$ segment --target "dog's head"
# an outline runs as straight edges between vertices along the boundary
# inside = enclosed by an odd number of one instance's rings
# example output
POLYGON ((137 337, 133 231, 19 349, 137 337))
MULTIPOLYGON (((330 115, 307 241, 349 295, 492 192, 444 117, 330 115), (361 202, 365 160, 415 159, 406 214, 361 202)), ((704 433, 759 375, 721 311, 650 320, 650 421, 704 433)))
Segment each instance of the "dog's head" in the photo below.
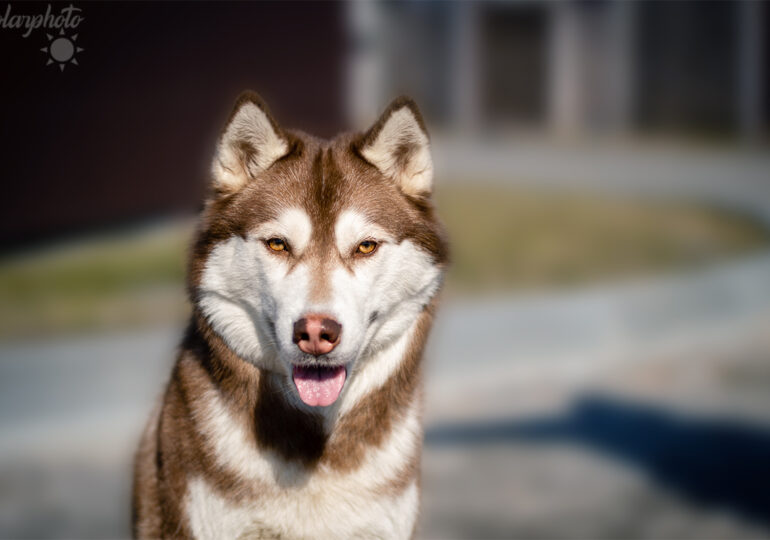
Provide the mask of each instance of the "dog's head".
POLYGON ((366 134, 343 134, 329 142, 280 128, 256 93, 245 93, 239 98, 220 139, 213 165, 213 193, 207 202, 192 255, 189 285, 193 302, 210 326, 239 357, 277 375, 285 382, 288 394, 310 406, 328 406, 337 399, 346 381, 364 363, 404 334, 439 290, 447 257, 446 243, 430 202, 433 176, 428 138, 418 109, 408 97, 395 100, 366 134))

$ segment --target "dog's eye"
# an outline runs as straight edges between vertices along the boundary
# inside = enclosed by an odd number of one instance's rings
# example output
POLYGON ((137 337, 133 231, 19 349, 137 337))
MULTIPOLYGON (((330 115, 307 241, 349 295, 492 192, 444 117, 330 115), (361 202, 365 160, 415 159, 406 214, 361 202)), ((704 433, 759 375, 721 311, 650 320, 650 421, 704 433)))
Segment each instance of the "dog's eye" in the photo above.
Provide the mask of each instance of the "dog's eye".
POLYGON ((360 243, 357 249, 357 252, 363 254, 370 254, 375 251, 377 247, 377 243, 373 241, 368 241, 368 240, 360 243))
POLYGON ((288 248, 286 244, 281 238, 271 238, 266 241, 269 248, 274 251, 284 251, 288 248))

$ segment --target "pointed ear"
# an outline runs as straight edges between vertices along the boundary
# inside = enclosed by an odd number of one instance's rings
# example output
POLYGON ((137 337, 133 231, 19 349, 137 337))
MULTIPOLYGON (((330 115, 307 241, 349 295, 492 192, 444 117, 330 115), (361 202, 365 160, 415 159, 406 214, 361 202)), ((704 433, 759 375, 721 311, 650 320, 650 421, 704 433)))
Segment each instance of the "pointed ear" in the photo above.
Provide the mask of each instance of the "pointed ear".
POLYGON ((215 190, 222 193, 234 193, 290 151, 288 139, 271 116, 267 107, 259 96, 255 92, 247 91, 240 95, 220 138, 212 169, 215 190))
POLYGON ((429 144, 429 139, 420 113, 414 101, 407 97, 403 96, 393 101, 378 120, 360 140, 357 146, 359 154, 368 162, 374 166, 385 176, 392 179, 405 194, 413 196, 425 196, 431 193, 433 178, 433 167, 429 144))

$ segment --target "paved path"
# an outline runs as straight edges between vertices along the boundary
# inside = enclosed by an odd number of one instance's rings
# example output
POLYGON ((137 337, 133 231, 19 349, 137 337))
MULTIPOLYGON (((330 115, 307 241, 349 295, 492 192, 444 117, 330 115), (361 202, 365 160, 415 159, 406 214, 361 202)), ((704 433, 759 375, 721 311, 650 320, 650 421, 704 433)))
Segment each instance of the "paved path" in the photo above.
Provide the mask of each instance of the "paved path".
MULTIPOLYGON (((692 273, 661 277, 631 284, 604 286, 564 293, 457 303, 441 310, 429 350, 430 377, 436 393, 450 393, 455 387, 478 388, 482 396, 494 383, 526 385, 533 378, 565 379, 572 381, 591 380, 595 373, 613 366, 663 355, 682 355, 695 348, 735 346, 751 336, 765 334, 770 320, 770 252, 738 261, 725 263, 692 273)), ((445 414, 456 415, 474 408, 464 404, 457 409, 444 407, 445 414)))

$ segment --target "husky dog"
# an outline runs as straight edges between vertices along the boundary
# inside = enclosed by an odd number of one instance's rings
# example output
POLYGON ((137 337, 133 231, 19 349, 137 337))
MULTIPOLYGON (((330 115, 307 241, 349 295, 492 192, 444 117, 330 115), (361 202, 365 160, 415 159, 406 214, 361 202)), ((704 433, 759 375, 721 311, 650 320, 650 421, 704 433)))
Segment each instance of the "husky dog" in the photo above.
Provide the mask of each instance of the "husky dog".
POLYGON ((219 140, 213 167, 213 183, 189 257, 188 286, 193 313, 162 402, 148 424, 136 455, 133 496, 133 532, 136 537, 252 538, 410 538, 415 532, 419 503, 422 430, 421 358, 448 258, 447 243, 430 201, 433 172, 426 127, 412 99, 396 98, 367 133, 342 134, 329 141, 280 128, 259 96, 248 91, 239 98, 219 140))

